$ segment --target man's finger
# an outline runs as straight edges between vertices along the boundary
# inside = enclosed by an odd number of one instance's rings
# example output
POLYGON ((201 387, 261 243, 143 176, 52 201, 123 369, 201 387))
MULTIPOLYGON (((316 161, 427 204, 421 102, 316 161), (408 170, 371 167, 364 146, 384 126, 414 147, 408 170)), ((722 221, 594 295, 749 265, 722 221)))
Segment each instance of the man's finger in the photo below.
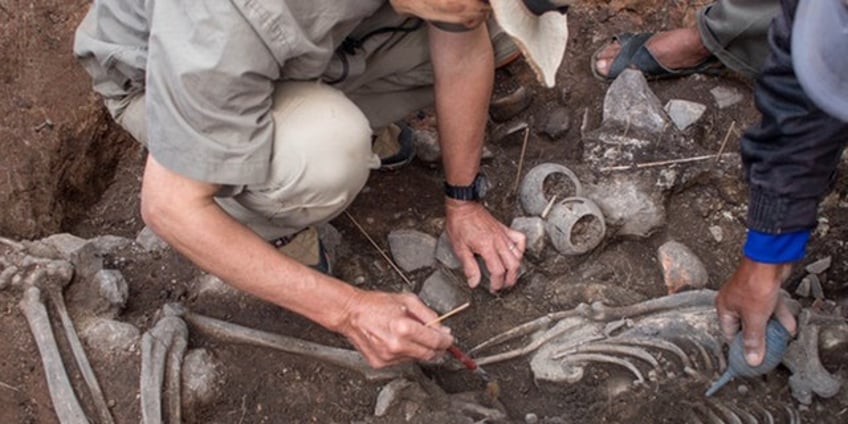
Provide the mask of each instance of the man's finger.
POLYGON ((506 269, 506 273, 504 281, 504 286, 510 287, 514 285, 517 279, 519 269, 521 263, 517 254, 518 253, 513 251, 519 249, 510 243, 506 248, 499 250, 499 255, 503 264, 506 269))
POLYGON ((718 314, 720 327, 724 338, 727 343, 731 343, 739 332, 740 326, 740 322, 738 317, 736 314, 729 312, 720 310, 718 314))
POLYGON ((455 248, 455 253, 462 265, 465 276, 466 276, 469 287, 475 288, 479 285, 481 273, 478 265, 471 250, 465 247, 459 249, 455 248))
POLYGON ((774 314, 776 318, 791 335, 796 335, 797 329, 797 322, 789 307, 783 299, 783 297, 781 296, 775 309, 774 314))
MULTIPOLYGON (((502 261, 500 253, 496 250, 490 250, 481 254, 481 255, 489 272, 489 281, 490 291, 495 292, 503 288, 506 269, 502 261)), ((505 248, 506 252, 508 255, 508 249, 505 248)))
POLYGON ((513 244, 517 249, 522 257, 526 249, 526 237, 524 233, 507 228, 506 233, 507 237, 511 240, 513 244))
POLYGON ((746 360, 749 365, 753 367, 757 366, 761 364, 765 354, 765 330, 769 316, 761 314, 751 314, 743 319, 743 342, 746 360))

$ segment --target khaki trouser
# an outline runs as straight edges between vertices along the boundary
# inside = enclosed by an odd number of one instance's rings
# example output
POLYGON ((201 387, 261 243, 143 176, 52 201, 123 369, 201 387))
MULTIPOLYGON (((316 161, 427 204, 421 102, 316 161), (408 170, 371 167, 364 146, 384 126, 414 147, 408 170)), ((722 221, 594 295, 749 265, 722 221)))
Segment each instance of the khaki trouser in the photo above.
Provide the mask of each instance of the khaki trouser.
POLYGON ((720 0, 703 8, 698 14, 697 26, 705 47, 726 66, 751 78, 757 75, 769 51, 767 37, 768 29, 772 20, 781 11, 780 0, 720 0))

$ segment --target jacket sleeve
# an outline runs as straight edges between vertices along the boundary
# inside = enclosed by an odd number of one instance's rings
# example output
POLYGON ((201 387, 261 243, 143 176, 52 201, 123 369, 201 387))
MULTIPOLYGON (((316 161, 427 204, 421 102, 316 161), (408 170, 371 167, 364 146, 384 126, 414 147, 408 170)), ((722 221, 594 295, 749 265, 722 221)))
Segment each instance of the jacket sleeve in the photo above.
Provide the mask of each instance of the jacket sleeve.
POLYGON ((818 204, 831 187, 842 150, 848 139, 848 125, 824 113, 806 96, 795 75, 791 60, 790 43, 793 9, 792 1, 783 0, 784 12, 776 17, 769 33, 770 55, 765 63, 755 88, 755 103, 762 116, 761 122, 748 130, 741 140, 743 161, 750 188, 748 219, 748 229, 767 234, 781 234, 813 229, 816 225, 818 204))

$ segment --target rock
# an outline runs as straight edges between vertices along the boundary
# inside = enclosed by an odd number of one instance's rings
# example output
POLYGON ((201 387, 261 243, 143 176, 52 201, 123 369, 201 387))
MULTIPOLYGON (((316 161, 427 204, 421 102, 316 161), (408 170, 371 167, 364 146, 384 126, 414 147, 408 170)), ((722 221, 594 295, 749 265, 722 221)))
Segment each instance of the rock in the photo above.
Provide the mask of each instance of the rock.
POLYGON ((426 304, 435 311, 440 314, 446 313, 469 300, 469 295, 456 284, 453 279, 441 271, 436 271, 424 281, 421 289, 418 294, 419 298, 426 304))
POLYGON ((613 82, 606 93, 603 106, 603 120, 605 124, 610 123, 631 129, 639 129, 654 134, 662 133, 668 124, 668 119, 660 101, 650 89, 644 76, 639 70, 626 69, 613 82))
POLYGON ((243 293, 222 281, 221 279, 211 274, 204 274, 197 277, 189 286, 196 297, 209 297, 216 300, 233 300, 243 295, 243 293))
POLYGON ((821 281, 816 275, 811 274, 804 278, 810 279, 810 294, 814 299, 821 300, 825 298, 821 281))
POLYGON ((324 223, 315 226, 322 244, 330 258, 331 262, 339 258, 342 242, 342 235, 334 226, 328 223, 324 223))
POLYGON ((539 217, 516 217, 509 226, 513 229, 522 233, 526 236, 526 252, 535 258, 540 258, 544 251, 545 245, 545 226, 544 221, 539 217))
POLYGON ((565 135, 570 128, 570 119, 567 108, 561 107, 557 107, 549 113, 542 128, 542 133, 543 133, 552 139, 558 139, 565 135))
POLYGON ((652 184, 624 175, 605 179, 597 185, 587 186, 587 197, 593 200, 603 212, 608 226, 619 226, 618 234, 624 236, 647 237, 659 228, 665 225, 665 211, 663 195, 652 184))
POLYGON ((437 241, 435 256, 437 261, 450 269, 458 269, 462 267, 461 263, 454 253, 446 232, 442 232, 442 233, 437 241))
POLYGON ((829 269, 831 265, 833 257, 829 256, 818 260, 810 264, 808 264, 805 268, 806 271, 812 274, 819 274, 823 273, 829 269))
POLYGON ((149 252, 160 252, 169 248, 168 244, 157 235, 146 225, 137 236, 136 241, 143 249, 149 252))
POLYGON ((538 424, 539 421, 538 416, 534 413, 527 413, 524 418, 525 424, 538 424))
POLYGON ((392 231, 388 236, 388 240, 391 253, 394 260, 401 269, 408 272, 423 268, 432 267, 435 263, 435 253, 437 241, 435 237, 419 231, 406 229, 392 231))
POLYGON ((714 225, 709 227, 709 231, 714 239, 715 241, 719 243, 723 241, 723 230, 720 226, 714 225))
POLYGON ((427 128, 415 129, 414 145, 417 158, 425 162, 436 162, 440 160, 441 156, 441 149, 439 143, 438 133, 435 129, 427 128))
POLYGON ((674 294, 684 287, 688 287, 698 289, 704 288, 708 282, 709 276, 705 267, 698 257, 686 246, 681 243, 674 241, 668 241, 658 248, 658 257, 663 270, 665 284, 668 289, 669 294, 674 294))
POLYGON ((713 96, 719 109, 724 109, 732 106, 743 100, 743 95, 735 89, 723 86, 719 86, 710 90, 710 92, 713 96))
POLYGON ((800 297, 806 298, 810 296, 811 288, 811 280, 808 275, 800 281, 798 286, 794 293, 800 297))
POLYGON ((664 109, 668 114, 670 118, 677 128, 681 131, 685 130, 691 125, 698 121, 702 116, 706 109, 706 105, 691 101, 676 99, 672 99, 667 102, 664 109))
POLYGON ((99 290, 99 294, 113 307, 116 312, 121 310, 125 307, 129 294, 129 290, 127 282, 122 273, 117 270, 102 270, 95 274, 94 280, 99 290))
POLYGON ((103 266, 103 262, 95 247, 82 238, 66 233, 56 234, 40 240, 38 243, 52 247, 59 253, 61 257, 67 260, 73 264, 77 274, 87 279, 93 278, 95 274, 101 270, 103 266))
POLYGON ((523 85, 510 93, 492 100, 490 104, 489 112, 492 119, 497 122, 504 122, 514 117, 529 107, 532 102, 532 93, 523 85))
POLYGON ((523 121, 508 124, 502 124, 495 127, 491 132, 490 140, 496 143, 501 142, 508 137, 520 132, 522 135, 519 142, 523 143, 523 132, 529 128, 528 122, 523 121))
POLYGON ((184 356, 181 373, 181 400, 183 409, 191 415, 195 415, 205 407, 212 404, 218 400, 224 383, 223 369, 226 369, 221 362, 206 349, 190 349, 184 356))
POLYGON ((95 350, 108 357, 119 356, 135 352, 138 348, 141 335, 139 329, 128 323, 104 318, 96 317, 88 320, 82 321, 80 328, 79 334, 81 338, 89 348, 95 350))
POLYGON ((135 241, 127 238, 111 235, 103 235, 88 240, 87 243, 92 245, 97 253, 102 256, 115 253, 117 251, 128 247, 132 245, 135 241))

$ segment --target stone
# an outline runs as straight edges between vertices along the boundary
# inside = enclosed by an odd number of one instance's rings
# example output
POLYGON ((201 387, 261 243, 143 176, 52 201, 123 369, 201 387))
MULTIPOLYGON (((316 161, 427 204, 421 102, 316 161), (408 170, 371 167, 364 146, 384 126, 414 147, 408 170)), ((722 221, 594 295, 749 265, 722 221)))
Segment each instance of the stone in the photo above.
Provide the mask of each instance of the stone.
POLYGON ((50 236, 39 241, 41 244, 53 247, 62 257, 70 262, 74 265, 75 272, 85 278, 93 278, 95 274, 101 270, 103 266, 103 262, 95 247, 82 238, 66 233, 61 233, 50 236))
POLYGON ((116 311, 122 310, 125 306, 128 299, 129 291, 128 284, 122 273, 117 270, 100 270, 94 277, 95 284, 97 285, 99 293, 116 311))
POLYGON ((800 297, 806 298, 810 296, 811 290, 811 279, 806 276, 799 282, 798 286, 794 293, 800 297))
POLYGON ((567 133, 571 126, 569 114, 567 109, 563 107, 557 107, 548 113, 546 120, 542 127, 542 133, 553 139, 559 139, 567 133))
POLYGON ((805 277, 805 278, 810 280, 810 296, 815 299, 819 300, 823 300, 825 298, 822 284, 819 278, 815 274, 811 274, 805 277))
POLYGON ((732 106, 743 100, 743 95, 738 90, 723 86, 719 86, 710 90, 710 92, 713 96, 719 109, 724 109, 732 106))
POLYGON ((439 161, 441 157, 441 148, 439 144, 439 140, 437 130, 430 128, 421 128, 415 130, 414 145, 417 158, 425 162, 430 162, 430 163, 439 161))
POLYGON ((456 256, 449 240, 446 232, 442 232, 437 241, 435 256, 437 261, 450 269, 458 269, 462 267, 462 264, 456 256))
POLYGON ((516 217, 509 226, 513 229, 522 233, 526 236, 526 248, 525 252, 535 258, 541 258, 545 247, 545 224, 543 219, 539 217, 516 217))
POLYGON ((108 357, 124 355, 137 352, 141 335, 139 329, 131 324, 115 320, 98 317, 95 317, 81 322, 79 334, 81 338, 88 347, 103 354, 108 357))
POLYGON ((709 280, 709 275, 704 265, 698 257, 685 245, 676 241, 668 241, 658 248, 658 258, 662 268, 665 283, 669 294, 673 294, 685 287, 696 289, 705 288, 709 280))
POLYGON ((506 95, 493 99, 490 104, 489 113, 492 119, 497 122, 503 122, 509 120, 528 108, 532 103, 532 93, 523 85, 512 92, 506 95))
POLYGON ((706 105, 691 101, 676 99, 672 99, 667 102, 664 109, 668 114, 671 120, 680 131, 683 131, 696 122, 701 118, 706 110, 706 105))
POLYGON ((243 295, 242 292, 225 283, 219 278, 211 274, 204 274, 197 277, 189 286, 196 297, 208 297, 215 300, 233 300, 243 295))
POLYGON ((224 365, 211 353, 206 348, 190 349, 184 356, 181 372, 181 400, 183 409, 191 415, 195 415, 205 407, 210 405, 218 400, 225 382, 223 373, 224 365))
POLYGON ((316 229, 320 240, 330 258, 331 262, 338 259, 341 253, 342 239, 341 233, 332 225, 328 223, 324 223, 316 225, 316 229))
POLYGON ((424 268, 432 267, 435 263, 435 254, 437 239, 430 235, 419 231, 407 229, 393 230, 388 236, 389 247, 393 258, 397 265, 406 272, 409 272, 424 268))
POLYGON ((539 420, 538 416, 534 413, 527 413, 524 418, 525 424, 538 424, 539 420))
POLYGON ((111 235, 103 235, 88 240, 87 243, 92 245, 97 253, 102 256, 115 253, 115 252, 126 248, 130 246, 134 243, 134 240, 128 238, 111 235))
POLYGON ((829 269, 831 265, 832 261, 832 256, 828 256, 818 260, 812 263, 808 264, 805 268, 806 271, 812 274, 819 274, 823 273, 829 269))
POLYGON ((723 241, 724 237, 723 231, 722 227, 721 227, 717 225, 714 225, 709 227, 709 231, 716 242, 720 243, 723 241))
POLYGON ((425 280, 418 294, 419 298, 428 306, 439 314, 443 314, 470 300, 470 296, 463 290, 458 285, 452 278, 438 269, 425 280))
POLYGON ((145 226, 139 233, 137 236, 136 241, 145 251, 152 252, 160 252, 169 248, 168 244, 152 231, 149 226, 145 226))
POLYGON ((666 224, 666 214, 663 195, 651 185, 628 176, 617 175, 603 180, 599 184, 588 186, 586 196, 595 202, 603 212, 606 219, 607 226, 619 227, 617 233, 622 236, 647 237, 666 224))
POLYGON ((668 118, 659 99, 650 89, 644 76, 639 70, 627 69, 616 78, 610 86, 604 98, 603 111, 603 120, 605 124, 612 123, 625 128, 644 130, 654 135, 663 132, 668 124, 668 118))

